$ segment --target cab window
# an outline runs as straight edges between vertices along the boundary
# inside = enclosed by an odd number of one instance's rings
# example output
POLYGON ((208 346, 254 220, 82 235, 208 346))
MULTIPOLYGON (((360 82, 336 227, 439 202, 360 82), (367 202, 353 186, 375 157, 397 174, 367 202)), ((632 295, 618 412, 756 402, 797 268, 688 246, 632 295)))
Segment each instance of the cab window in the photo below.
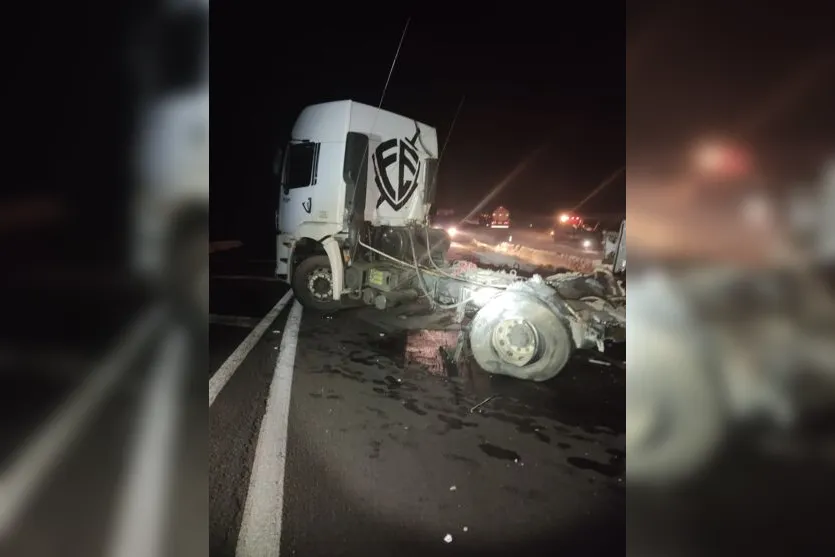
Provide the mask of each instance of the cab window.
POLYGON ((285 189, 295 189, 315 185, 317 177, 317 165, 318 161, 319 145, 312 143, 306 142, 291 144, 288 148, 284 168, 284 174, 283 185, 285 189))

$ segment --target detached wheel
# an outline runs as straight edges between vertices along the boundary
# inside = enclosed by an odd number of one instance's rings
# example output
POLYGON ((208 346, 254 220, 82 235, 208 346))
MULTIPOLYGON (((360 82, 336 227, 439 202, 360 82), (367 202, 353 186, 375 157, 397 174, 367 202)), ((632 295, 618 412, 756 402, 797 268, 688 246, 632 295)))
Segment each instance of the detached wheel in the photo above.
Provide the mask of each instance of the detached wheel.
POLYGON ((476 314, 471 324, 469 335, 471 350, 478 364, 487 372, 539 382, 553 378, 564 368, 573 352, 573 345, 567 328, 555 313, 532 295, 518 292, 506 292, 491 301, 476 314))
POLYGON ((304 307, 320 311, 333 311, 341 308, 341 302, 333 299, 333 280, 329 258, 324 255, 316 255, 303 260, 296 268, 293 273, 292 286, 295 296, 304 307))

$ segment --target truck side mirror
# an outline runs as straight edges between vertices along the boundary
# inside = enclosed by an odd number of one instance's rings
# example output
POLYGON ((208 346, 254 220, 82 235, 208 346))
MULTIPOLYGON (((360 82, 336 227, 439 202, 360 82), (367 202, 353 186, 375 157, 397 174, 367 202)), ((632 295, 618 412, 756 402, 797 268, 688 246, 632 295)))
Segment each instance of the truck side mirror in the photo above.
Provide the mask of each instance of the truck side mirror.
POLYGON ((283 148, 279 147, 276 152, 273 162, 273 171, 274 175, 280 177, 281 173, 283 158, 283 148))

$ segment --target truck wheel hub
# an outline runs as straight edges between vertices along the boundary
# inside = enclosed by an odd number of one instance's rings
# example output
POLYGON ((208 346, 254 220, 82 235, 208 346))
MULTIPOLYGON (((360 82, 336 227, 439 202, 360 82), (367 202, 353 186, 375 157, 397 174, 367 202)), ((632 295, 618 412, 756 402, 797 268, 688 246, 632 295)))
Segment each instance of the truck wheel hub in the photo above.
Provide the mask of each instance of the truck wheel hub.
POLYGON ((495 327, 492 337, 493 348, 497 354, 504 362, 521 367, 529 363, 535 357, 538 341, 536 330, 526 321, 522 319, 509 319, 501 322, 495 327))
POLYGON ((330 270, 324 269, 317 269, 310 274, 308 278, 308 288, 313 297, 317 300, 322 301, 331 299, 333 294, 331 274, 330 270))

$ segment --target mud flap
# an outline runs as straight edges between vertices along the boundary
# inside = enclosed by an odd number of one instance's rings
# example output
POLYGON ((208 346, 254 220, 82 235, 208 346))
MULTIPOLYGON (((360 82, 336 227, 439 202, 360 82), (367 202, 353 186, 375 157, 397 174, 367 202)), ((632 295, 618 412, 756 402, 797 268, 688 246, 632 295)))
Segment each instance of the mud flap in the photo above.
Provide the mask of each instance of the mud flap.
POLYGON ((338 243, 333 237, 323 240, 322 245, 326 252, 330 263, 332 276, 332 285, 333 299, 337 301, 341 300, 344 282, 344 264, 340 247, 338 243))

